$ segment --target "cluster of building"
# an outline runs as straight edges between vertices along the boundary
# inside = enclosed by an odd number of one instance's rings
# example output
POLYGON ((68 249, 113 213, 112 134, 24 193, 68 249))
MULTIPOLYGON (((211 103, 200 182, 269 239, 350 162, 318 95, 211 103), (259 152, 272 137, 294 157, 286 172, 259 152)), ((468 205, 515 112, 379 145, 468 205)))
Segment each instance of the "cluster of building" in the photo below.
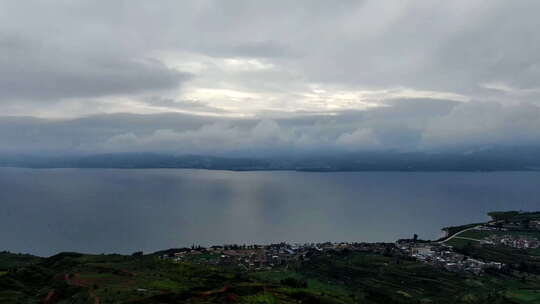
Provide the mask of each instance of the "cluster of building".
POLYGON ((498 227, 487 225, 481 225, 473 228, 475 229, 473 230, 484 231, 508 231, 508 229, 506 228, 498 227))
POLYGON ((494 262, 486 262, 475 259, 453 251, 452 252, 451 247, 437 243, 419 243, 403 241, 397 243, 397 247, 406 254, 424 263, 453 272, 465 272, 475 274, 481 274, 487 269, 500 269, 504 266, 502 263, 494 262))
MULTIPOLYGON (((511 224, 515 226, 524 225, 520 222, 511 222, 507 224, 500 227, 495 225, 498 223, 492 223, 475 227, 474 230, 485 231, 493 231, 494 233, 480 240, 479 240, 481 244, 498 245, 521 249, 540 248, 540 241, 536 238, 531 236, 527 236, 527 234, 508 234, 508 231, 519 232, 524 228, 517 229, 509 228, 511 224)), ((540 221, 534 220, 527 223, 527 229, 540 229, 540 221)))
POLYGON ((501 245, 510 247, 515 248, 523 249, 538 248, 540 247, 540 243, 537 238, 522 236, 524 235, 492 235, 485 239, 491 244, 501 245))
POLYGON ((358 251, 378 253, 382 254, 391 252, 396 250, 395 244, 389 243, 349 243, 345 242, 337 243, 325 242, 327 243, 317 243, 295 244, 282 243, 265 245, 235 245, 213 246, 208 248, 196 247, 190 249, 186 248, 180 249, 174 252, 161 255, 161 258, 177 261, 185 261, 198 262, 223 266, 237 266, 249 270, 268 270, 278 267, 282 267, 286 268, 293 263, 299 263, 310 260, 314 257, 331 252, 354 251, 358 251))
POLYGON ((207 248, 201 247, 185 248, 162 255, 161 258, 176 261, 186 261, 225 266, 231 266, 243 268, 250 271, 269 270, 276 268, 282 268, 287 269, 289 266, 307 261, 315 257, 329 253, 337 253, 345 251, 352 251, 365 252, 412 258, 424 263, 453 272, 463 272, 475 274, 481 274, 487 269, 500 269, 505 265, 495 262, 484 262, 453 251, 451 247, 443 244, 431 242, 418 242, 411 240, 400 240, 395 243, 333 243, 329 242, 323 243, 291 244, 283 243, 264 245, 235 245, 213 246, 207 248))

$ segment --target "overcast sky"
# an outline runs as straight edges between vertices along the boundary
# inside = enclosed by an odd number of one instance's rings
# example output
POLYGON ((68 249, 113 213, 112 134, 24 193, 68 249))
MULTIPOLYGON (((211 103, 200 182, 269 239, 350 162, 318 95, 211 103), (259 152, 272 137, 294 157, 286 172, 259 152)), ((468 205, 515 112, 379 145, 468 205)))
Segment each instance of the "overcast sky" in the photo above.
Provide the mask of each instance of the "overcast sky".
POLYGON ((340 149, 349 151, 371 149, 423 150, 492 145, 531 145, 540 143, 540 1, 228 1, 63 1, 0 1, 0 124, 0 150, 17 151, 41 149, 100 151, 130 151, 153 150, 185 153, 266 149, 299 150, 340 149))

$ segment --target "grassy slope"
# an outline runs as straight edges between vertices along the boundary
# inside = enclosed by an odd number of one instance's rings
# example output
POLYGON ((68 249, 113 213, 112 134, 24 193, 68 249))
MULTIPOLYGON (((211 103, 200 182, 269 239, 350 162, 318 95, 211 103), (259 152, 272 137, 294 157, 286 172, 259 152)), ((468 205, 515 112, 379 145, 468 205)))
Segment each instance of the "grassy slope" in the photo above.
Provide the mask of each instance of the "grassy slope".
POLYGON ((450 240, 445 242, 445 244, 453 247, 459 249, 461 249, 465 247, 470 245, 474 245, 479 244, 479 241, 470 240, 466 239, 456 238, 454 238, 450 240))
POLYGON ((42 258, 35 256, 27 254, 16 254, 4 251, 5 252, 0 252, 0 272, 4 272, 11 268, 19 267, 39 262, 42 258))

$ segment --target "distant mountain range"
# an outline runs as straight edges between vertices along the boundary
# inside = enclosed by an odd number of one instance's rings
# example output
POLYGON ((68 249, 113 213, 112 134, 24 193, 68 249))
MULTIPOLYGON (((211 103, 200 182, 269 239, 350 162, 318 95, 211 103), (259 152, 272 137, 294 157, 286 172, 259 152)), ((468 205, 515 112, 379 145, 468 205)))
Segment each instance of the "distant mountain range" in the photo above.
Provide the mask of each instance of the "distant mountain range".
POLYGON ((333 155, 289 156, 275 157, 224 157, 197 155, 177 155, 153 153, 121 153, 78 155, 37 155, 33 154, 15 155, 0 155, 0 166, 7 167, 48 168, 183 168, 243 171, 274 170, 318 171, 469 171, 540 171, 540 148, 494 148, 467 152, 424 153, 420 152, 409 153, 387 152, 368 152, 333 155))

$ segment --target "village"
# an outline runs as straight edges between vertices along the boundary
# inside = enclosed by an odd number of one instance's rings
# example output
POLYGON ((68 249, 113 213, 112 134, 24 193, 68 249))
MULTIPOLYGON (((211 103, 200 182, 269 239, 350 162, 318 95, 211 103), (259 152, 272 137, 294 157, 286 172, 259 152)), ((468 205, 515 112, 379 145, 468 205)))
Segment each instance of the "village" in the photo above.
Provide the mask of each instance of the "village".
POLYGON ((454 251, 451 246, 446 245, 434 242, 421 243, 405 242, 397 243, 398 248, 408 255, 424 263, 453 272, 462 272, 471 273, 477 275, 482 274, 487 269, 494 269, 501 270, 504 264, 496 262, 488 262, 479 260, 454 251))
POLYGON ((504 266, 502 263, 481 261, 453 251, 451 246, 433 242, 416 242, 413 238, 390 243, 369 243, 347 242, 334 243, 330 242, 320 243, 294 244, 283 243, 264 245, 229 245, 205 247, 197 246, 190 248, 185 248, 173 253, 168 253, 161 256, 162 259, 178 262, 186 261, 223 266, 234 266, 250 271, 256 271, 287 268, 308 261, 317 256, 331 253, 360 252, 379 254, 407 259, 414 259, 426 264, 449 271, 469 273, 477 275, 481 274, 487 269, 500 269, 504 266))
POLYGON ((337 243, 327 242, 323 243, 291 244, 285 243, 281 243, 265 245, 234 245, 212 246, 207 248, 199 246, 193 246, 189 249, 186 248, 180 249, 176 252, 162 255, 160 258, 179 262, 186 261, 206 263, 223 266, 236 266, 252 271, 267 270, 279 267, 287 268, 292 264, 308 261, 315 256, 331 252, 354 251, 372 252, 381 254, 390 252, 396 249, 395 245, 391 243, 347 243, 345 242, 337 243))
POLYGON ((540 242, 536 238, 523 236, 509 235, 493 235, 483 239, 484 243, 489 244, 500 245, 520 249, 534 249, 540 247, 540 242))
POLYGON ((282 243, 262 245, 222 245, 207 247, 195 246, 168 251, 159 258, 176 262, 185 261, 223 266, 238 267, 247 271, 258 271, 276 269, 286 269, 305 262, 322 255, 352 252, 360 252, 385 255, 403 259, 415 260, 428 265, 448 271, 480 275, 489 269, 494 270, 501 270, 506 266, 499 262, 476 259, 455 248, 450 240, 463 241, 484 246, 507 247, 526 250, 540 248, 540 242, 537 237, 540 229, 540 221, 536 220, 526 221, 502 221, 498 220, 465 228, 438 241, 430 241, 418 240, 416 233, 412 239, 401 239, 393 243, 339 242, 331 242, 296 244, 282 243))

